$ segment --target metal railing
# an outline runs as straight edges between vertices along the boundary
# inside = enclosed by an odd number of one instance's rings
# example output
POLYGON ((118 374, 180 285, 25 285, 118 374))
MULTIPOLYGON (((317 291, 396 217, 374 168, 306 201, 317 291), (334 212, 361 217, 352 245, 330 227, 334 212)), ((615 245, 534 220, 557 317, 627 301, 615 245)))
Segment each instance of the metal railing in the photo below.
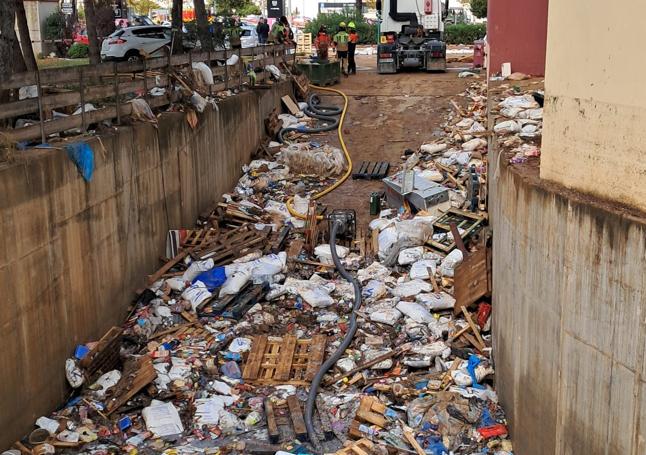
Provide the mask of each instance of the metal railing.
POLYGON ((11 90, 15 94, 27 86, 39 96, 12 101, 0 104, 0 119, 14 119, 27 116, 28 120, 25 125, 12 128, 0 129, 0 136, 13 143, 40 139, 44 143, 49 135, 75 129, 86 130, 89 125, 108 120, 116 120, 118 125, 123 117, 132 114, 132 104, 126 101, 138 97, 144 98, 151 108, 162 107, 174 101, 172 85, 174 79, 186 88, 198 87, 202 95, 211 95, 224 90, 240 88, 252 81, 250 74, 254 70, 256 84, 268 79, 268 73, 263 69, 270 64, 279 65, 295 58, 294 46, 285 45, 266 45, 252 48, 194 52, 162 57, 145 59, 137 62, 114 62, 63 68, 56 68, 13 74, 0 84, 0 91, 11 90), (203 62, 211 68, 215 84, 199 84, 195 79, 192 63, 203 62), (72 106, 81 112, 71 115, 54 117, 53 109, 70 109, 72 106), (233 55, 239 56, 235 65, 227 65, 226 61, 233 55), (95 110, 86 110, 86 103, 96 103, 95 110), (153 88, 166 88, 160 94, 150 93, 153 88), (256 68, 263 68, 259 73, 256 68))

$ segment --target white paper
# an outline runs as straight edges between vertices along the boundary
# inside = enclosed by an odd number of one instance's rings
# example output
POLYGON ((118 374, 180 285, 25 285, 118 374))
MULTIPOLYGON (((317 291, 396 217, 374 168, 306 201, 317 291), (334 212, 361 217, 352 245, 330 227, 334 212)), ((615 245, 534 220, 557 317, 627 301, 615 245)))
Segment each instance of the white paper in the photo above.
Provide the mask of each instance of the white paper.
POLYGON ((157 436, 161 437, 184 433, 184 429, 178 411, 172 403, 165 403, 154 399, 149 406, 143 409, 142 414, 146 424, 147 429, 157 436))

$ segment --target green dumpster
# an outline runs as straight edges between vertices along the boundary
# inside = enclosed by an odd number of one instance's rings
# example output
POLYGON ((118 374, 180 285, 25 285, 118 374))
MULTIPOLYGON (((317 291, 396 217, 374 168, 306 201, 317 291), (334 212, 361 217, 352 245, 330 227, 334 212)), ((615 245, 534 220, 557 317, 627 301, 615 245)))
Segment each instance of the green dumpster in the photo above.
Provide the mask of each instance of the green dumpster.
POLYGON ((311 83, 315 85, 326 86, 340 82, 341 73, 340 62, 334 61, 335 62, 315 63, 297 63, 295 66, 307 76, 311 83))

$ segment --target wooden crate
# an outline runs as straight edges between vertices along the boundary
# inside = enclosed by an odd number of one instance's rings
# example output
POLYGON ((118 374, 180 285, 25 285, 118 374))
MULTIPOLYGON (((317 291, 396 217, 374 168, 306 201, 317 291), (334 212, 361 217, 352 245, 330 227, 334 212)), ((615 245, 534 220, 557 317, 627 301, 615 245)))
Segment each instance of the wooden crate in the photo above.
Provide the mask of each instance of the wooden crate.
POLYGON ((295 336, 287 335, 277 340, 271 340, 265 335, 254 337, 251 351, 248 356, 243 369, 243 379, 248 382, 262 384, 283 384, 306 385, 310 384, 323 361, 327 339, 326 335, 318 335, 310 339, 304 339, 298 340, 295 336))

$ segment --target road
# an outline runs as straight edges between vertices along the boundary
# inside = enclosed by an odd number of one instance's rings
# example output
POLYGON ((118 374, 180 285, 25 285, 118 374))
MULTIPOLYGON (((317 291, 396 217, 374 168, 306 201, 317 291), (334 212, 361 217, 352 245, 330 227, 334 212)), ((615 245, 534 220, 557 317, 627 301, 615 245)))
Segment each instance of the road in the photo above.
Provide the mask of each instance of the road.
MULTIPOLYGON (((376 56, 357 56, 358 74, 342 79, 341 83, 333 87, 345 92, 349 99, 349 105, 343 129, 344 138, 355 168, 363 161, 388 161, 392 164, 390 174, 394 173, 406 149, 417 150, 422 143, 432 140, 434 132, 440 129, 450 107, 450 100, 455 99, 460 104, 459 96, 467 87, 469 79, 458 79, 458 72, 454 70, 444 73, 409 72, 393 75, 379 75, 376 71, 376 56)), ((350 208, 357 212, 358 228, 365 227, 372 218, 369 213, 370 192, 382 190, 384 185, 379 181, 354 180, 350 178, 342 186, 321 200, 331 209, 350 208)), ((335 134, 330 134, 328 138, 332 144, 339 144, 335 134)))

